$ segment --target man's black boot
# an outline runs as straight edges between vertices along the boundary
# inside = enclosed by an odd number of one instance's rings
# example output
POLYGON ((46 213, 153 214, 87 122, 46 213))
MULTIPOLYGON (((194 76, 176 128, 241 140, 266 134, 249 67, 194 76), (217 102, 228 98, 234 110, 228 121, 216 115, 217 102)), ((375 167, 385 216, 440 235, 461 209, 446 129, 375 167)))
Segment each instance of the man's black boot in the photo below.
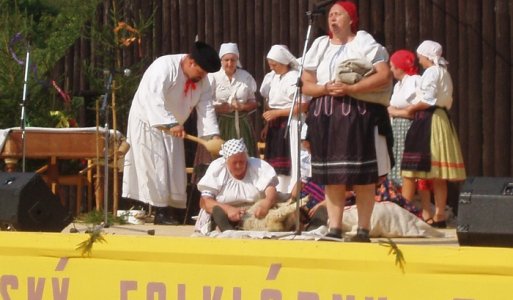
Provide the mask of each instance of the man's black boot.
POLYGON ((169 214, 169 209, 166 207, 155 207, 155 211, 154 224, 157 225, 180 225, 180 222, 169 214))
POLYGON ((304 230, 308 231, 314 230, 322 226, 327 226, 328 217, 327 210, 326 206, 322 205, 317 208, 317 209, 310 220, 309 224, 308 225, 304 230))
POLYGON ((225 211, 220 207, 216 205, 216 206, 213 207, 211 216, 215 223, 219 228, 221 232, 227 230, 234 230, 235 228, 231 223, 225 211))

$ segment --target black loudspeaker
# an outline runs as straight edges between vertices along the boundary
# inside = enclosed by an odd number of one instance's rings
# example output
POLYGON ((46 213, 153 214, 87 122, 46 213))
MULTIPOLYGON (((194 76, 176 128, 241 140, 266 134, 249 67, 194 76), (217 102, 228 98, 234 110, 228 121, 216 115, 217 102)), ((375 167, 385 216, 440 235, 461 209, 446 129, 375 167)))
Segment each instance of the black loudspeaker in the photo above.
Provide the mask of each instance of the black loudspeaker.
POLYGON ((458 239, 460 245, 479 246, 513 247, 513 178, 475 177, 466 180, 464 185, 461 190, 459 200, 457 235, 458 239))
POLYGON ((36 173, 10 173, 0 172, 0 223, 5 226, 8 225, 19 231, 40 231, 61 232, 71 221, 72 217, 61 204, 57 196, 53 194, 40 175, 36 173))

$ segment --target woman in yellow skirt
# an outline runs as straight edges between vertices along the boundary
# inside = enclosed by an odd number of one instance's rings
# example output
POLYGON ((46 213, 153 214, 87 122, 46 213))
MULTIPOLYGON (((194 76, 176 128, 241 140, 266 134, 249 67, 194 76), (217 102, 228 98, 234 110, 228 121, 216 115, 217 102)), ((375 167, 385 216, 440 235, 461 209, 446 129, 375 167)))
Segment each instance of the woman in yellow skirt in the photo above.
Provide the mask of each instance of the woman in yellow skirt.
POLYGON ((426 40, 419 45, 417 52, 419 63, 425 70, 422 76, 420 86, 416 94, 415 104, 406 108, 409 114, 413 116, 414 120, 407 134, 405 142, 405 148, 401 165, 403 180, 408 181, 413 181, 417 178, 432 179, 435 204, 435 212, 431 211, 429 202, 423 201, 423 216, 429 216, 424 220, 433 227, 446 228, 446 220, 445 211, 447 200, 447 181, 463 181, 466 176, 464 163, 456 130, 450 119, 448 111, 451 107, 453 102, 453 86, 451 77, 447 69, 447 62, 442 56, 442 48, 440 44, 434 41, 426 40))

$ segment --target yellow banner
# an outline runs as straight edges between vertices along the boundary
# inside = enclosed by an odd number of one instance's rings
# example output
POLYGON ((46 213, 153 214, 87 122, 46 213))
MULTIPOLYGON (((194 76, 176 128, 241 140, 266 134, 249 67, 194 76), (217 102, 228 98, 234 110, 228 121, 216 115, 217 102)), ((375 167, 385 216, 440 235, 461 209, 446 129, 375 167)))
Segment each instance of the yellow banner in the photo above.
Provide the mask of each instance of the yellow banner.
POLYGON ((398 251, 403 254, 404 264, 396 264, 397 256, 390 249, 377 243, 367 244, 327 242, 158 237, 154 236, 125 236, 105 235, 106 242, 94 245, 90 257, 82 257, 76 247, 90 236, 85 234, 32 233, 19 232, 0 232, 0 299, 121 299, 234 300, 258 299, 263 300, 321 300, 445 299, 449 300, 486 299, 513 299, 513 249, 398 245, 398 251))

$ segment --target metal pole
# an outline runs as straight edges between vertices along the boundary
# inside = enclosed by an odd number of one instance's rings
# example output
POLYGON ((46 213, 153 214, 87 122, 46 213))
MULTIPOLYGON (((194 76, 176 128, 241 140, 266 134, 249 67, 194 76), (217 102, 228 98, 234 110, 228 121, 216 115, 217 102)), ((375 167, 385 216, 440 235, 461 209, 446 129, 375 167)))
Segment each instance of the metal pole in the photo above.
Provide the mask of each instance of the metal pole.
POLYGON ((25 125, 26 121, 25 119, 26 115, 25 108, 25 104, 27 96, 28 76, 29 72, 30 58, 30 44, 27 48, 25 64, 25 69, 23 89, 22 101, 20 105, 21 107, 20 126, 22 133, 22 172, 25 172, 25 168, 26 164, 25 165, 26 157, 26 152, 25 145, 26 147, 25 138, 26 134, 25 125))
POLYGON ((109 124, 109 118, 108 101, 112 88, 113 72, 110 72, 105 86, 105 93, 101 110, 104 115, 105 124, 104 127, 105 132, 104 133, 104 204, 104 226, 107 227, 109 226, 108 219, 108 200, 109 190, 108 186, 109 182, 109 139, 110 135, 109 124))
MULTIPOLYGON (((314 15, 311 11, 307 11, 306 14, 309 19, 302 56, 299 65, 298 77, 297 79, 296 88, 293 99, 293 103, 289 112, 287 127, 289 129, 293 116, 294 107, 298 106, 296 116, 298 124, 297 129, 297 141, 296 174, 296 192, 293 196, 296 202, 296 228, 295 235, 301 235, 300 212, 300 195, 302 183, 301 180, 301 132, 302 125, 301 110, 301 94, 302 83, 301 78, 303 71, 303 66, 304 58, 306 54, 310 38, 314 15)), ((288 133, 288 129, 285 134, 286 136, 288 133)))

